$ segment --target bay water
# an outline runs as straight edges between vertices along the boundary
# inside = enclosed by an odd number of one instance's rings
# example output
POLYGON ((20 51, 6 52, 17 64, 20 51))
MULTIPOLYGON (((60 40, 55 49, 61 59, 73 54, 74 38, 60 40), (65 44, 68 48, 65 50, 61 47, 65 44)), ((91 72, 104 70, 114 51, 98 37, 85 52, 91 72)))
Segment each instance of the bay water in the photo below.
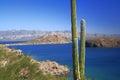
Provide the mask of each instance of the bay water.
MULTIPOLYGON (((120 48, 86 48, 86 63, 85 74, 87 78, 91 78, 93 80, 120 80, 120 48)), ((72 44, 70 43, 68 44, 51 44, 47 45, 49 44, 44 45, 46 44, 36 45, 29 45, 13 46, 9 46, 9 48, 17 49, 21 49, 25 55, 28 55, 35 59, 39 61, 49 60, 58 62, 60 64, 68 66, 70 69, 71 71, 72 69, 72 44)), ((72 80, 72 75, 73 77, 72 73, 70 76, 70 80, 72 80)))

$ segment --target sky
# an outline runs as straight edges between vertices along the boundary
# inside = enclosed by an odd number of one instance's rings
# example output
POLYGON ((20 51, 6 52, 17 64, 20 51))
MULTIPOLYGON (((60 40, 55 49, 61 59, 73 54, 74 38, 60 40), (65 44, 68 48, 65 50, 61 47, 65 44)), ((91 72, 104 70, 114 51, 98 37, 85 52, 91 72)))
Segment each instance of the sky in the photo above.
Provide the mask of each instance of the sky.
MULTIPOLYGON (((35 30, 52 31, 56 31, 71 30, 71 13, 70 0, 0 0, 0 31, 5 30, 35 30)), ((120 34, 120 0, 76 0, 77 12, 77 21, 78 31, 80 28, 80 21, 81 19, 85 19, 86 21, 86 25, 87 33, 96 33, 115 34, 120 34)))

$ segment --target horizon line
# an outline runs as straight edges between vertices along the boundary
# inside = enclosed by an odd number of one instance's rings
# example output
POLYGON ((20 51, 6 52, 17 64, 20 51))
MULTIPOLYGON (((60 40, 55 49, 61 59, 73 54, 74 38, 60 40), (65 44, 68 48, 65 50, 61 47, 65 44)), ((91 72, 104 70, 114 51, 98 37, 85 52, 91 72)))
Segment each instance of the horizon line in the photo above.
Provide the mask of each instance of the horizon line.
MULTIPOLYGON (((36 31, 49 32, 62 32, 66 31, 71 32, 71 30, 42 30, 38 29, 40 30, 32 29, 34 30, 29 29, 31 30, 27 29, 9 29, 7 30, 0 30, 1 31, 36 31)), ((120 33, 101 33, 95 32, 93 33, 89 32, 86 34, 108 34, 109 35, 120 34, 120 33)), ((79 34, 79 31, 78 32, 79 34)))

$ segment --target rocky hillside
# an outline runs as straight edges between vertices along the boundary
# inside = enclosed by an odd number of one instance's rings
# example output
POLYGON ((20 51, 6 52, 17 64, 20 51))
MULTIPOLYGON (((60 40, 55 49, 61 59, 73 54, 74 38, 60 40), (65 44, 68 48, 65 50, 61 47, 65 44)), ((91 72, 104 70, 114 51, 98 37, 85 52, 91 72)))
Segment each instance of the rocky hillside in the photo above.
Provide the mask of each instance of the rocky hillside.
POLYGON ((59 76, 61 75, 65 75, 69 73, 70 72, 68 68, 64 66, 60 65, 56 62, 52 61, 45 61, 39 62, 35 60, 28 56, 23 55, 21 51, 22 50, 18 50, 10 49, 2 45, 0 45, 0 80, 68 80, 67 77, 63 76, 59 76), (55 77, 58 76, 60 77, 55 77))
POLYGON ((120 47, 120 38, 99 38, 97 39, 87 40, 86 42, 86 46, 89 47, 120 47))
POLYGON ((69 43, 71 41, 69 39, 61 35, 57 35, 53 34, 55 35, 49 35, 43 36, 39 38, 32 40, 28 42, 25 43, 29 44, 58 44, 69 43))

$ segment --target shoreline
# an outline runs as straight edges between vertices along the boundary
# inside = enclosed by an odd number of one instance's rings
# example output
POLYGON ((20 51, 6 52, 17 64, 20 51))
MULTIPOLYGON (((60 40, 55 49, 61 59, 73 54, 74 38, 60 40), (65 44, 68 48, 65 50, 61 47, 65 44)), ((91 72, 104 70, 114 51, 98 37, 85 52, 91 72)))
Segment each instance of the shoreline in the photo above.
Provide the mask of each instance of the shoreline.
POLYGON ((3 44, 1 45, 10 46, 15 46, 28 45, 48 45, 61 44, 68 44, 72 42, 68 42, 66 43, 30 43, 32 44, 28 43, 17 43, 13 44, 15 43, 7 44, 3 44))
MULTIPOLYGON (((69 68, 63 65, 62 65, 55 61, 47 60, 42 61, 38 61, 34 59, 29 56, 25 56, 23 52, 21 51, 23 50, 17 49, 12 49, 7 47, 3 45, 0 45, 0 49, 6 52, 4 54, 8 56, 8 54, 9 53, 11 54, 9 56, 12 55, 16 56, 14 58, 19 60, 19 59, 23 58, 27 58, 29 61, 29 63, 35 65, 36 63, 37 71, 42 71, 43 75, 51 74, 49 75, 54 76, 68 75, 70 72, 69 68)), ((8 62, 10 62, 10 60, 14 59, 10 57, 6 57, 8 58, 6 59, 4 59, 0 61, 0 66, 1 64, 0 69, 1 67, 5 67, 10 64, 12 64, 8 62)), ((28 67, 30 67, 29 65, 28 67)))

